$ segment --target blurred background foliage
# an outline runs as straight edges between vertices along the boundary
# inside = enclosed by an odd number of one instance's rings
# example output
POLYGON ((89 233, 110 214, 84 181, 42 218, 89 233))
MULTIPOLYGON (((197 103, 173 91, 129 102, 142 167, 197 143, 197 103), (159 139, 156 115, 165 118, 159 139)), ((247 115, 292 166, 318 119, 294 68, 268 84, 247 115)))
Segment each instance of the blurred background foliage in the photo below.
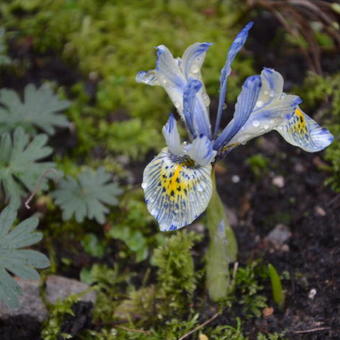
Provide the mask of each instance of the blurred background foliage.
MULTIPOLYGON (((84 335, 83 339, 125 339, 128 333, 130 339, 175 339, 199 324, 199 319, 190 301, 202 291, 202 256, 199 252, 204 245, 204 236, 182 231, 171 237, 160 233, 146 209, 140 187, 143 166, 164 144, 160 131, 173 107, 162 89, 144 86, 135 82, 135 76, 138 71, 152 69, 155 65, 155 45, 164 44, 177 56, 181 55, 187 46, 197 41, 214 43, 207 54, 203 69, 205 85, 215 108, 219 84, 219 73, 224 63, 227 49, 236 34, 245 22, 255 19, 255 26, 246 45, 234 63, 229 85, 228 100, 234 102, 245 77, 261 72, 262 66, 275 67, 286 77, 286 90, 293 89, 304 98, 303 109, 331 129, 337 139, 325 154, 324 170, 329 172, 329 183, 335 191, 340 191, 340 79, 334 54, 339 44, 337 20, 340 9, 335 3, 319 1, 313 5, 301 0, 299 7, 290 2, 265 0, 242 1, 198 0, 192 1, 170 0, 117 1, 101 0, 12 0, 0 2, 0 86, 17 92, 21 99, 26 84, 44 85, 57 107, 53 110, 42 99, 41 115, 51 111, 51 119, 44 124, 36 115, 32 124, 23 124, 31 139, 39 132, 48 132, 49 145, 55 150, 49 160, 54 161, 59 174, 51 184, 48 192, 38 194, 32 207, 44 222, 45 247, 52 263, 49 272, 77 277, 97 288, 98 298, 94 313, 98 327, 84 335), (129 322, 130 326, 150 329, 149 334, 134 334, 107 325, 118 319, 129 322), (276 61, 278 53, 284 62, 276 61), (261 36, 269 36, 270 40, 263 40, 261 36)), ((237 304, 244 318, 257 317, 267 302, 263 286, 266 275, 258 263, 251 263, 238 271, 234 279, 238 285, 234 297, 222 304, 224 308, 237 304)), ((234 318, 234 326, 209 328, 205 331, 214 339, 246 339, 241 329, 241 323, 234 318)), ((269 161, 263 156, 255 155, 247 161, 256 178, 267 169, 269 161)), ((258 339, 280 339, 278 334, 266 335, 259 334, 258 339)), ((0 131, 9 131, 8 122, 0 119, 0 131)), ((204 311, 207 301, 201 297, 198 308, 204 311)), ((32 182, 26 189, 27 194, 34 189, 32 182)), ((233 105, 227 111, 231 114, 233 105)))

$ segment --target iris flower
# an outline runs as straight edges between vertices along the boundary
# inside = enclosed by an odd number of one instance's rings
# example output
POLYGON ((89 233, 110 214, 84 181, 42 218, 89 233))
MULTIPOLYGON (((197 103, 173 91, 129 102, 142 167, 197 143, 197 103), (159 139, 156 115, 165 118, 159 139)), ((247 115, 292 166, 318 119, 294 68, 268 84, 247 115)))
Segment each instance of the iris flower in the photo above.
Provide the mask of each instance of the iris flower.
POLYGON ((148 209, 158 222, 162 231, 176 230, 190 224, 204 212, 211 198, 213 188, 212 175, 212 165, 218 160, 223 158, 234 148, 270 131, 275 130, 289 143, 309 152, 316 152, 325 148, 333 141, 333 137, 328 130, 319 126, 316 122, 303 112, 299 105, 303 102, 298 96, 283 93, 283 78, 279 72, 269 68, 264 68, 260 75, 251 76, 246 79, 237 100, 233 117, 229 123, 220 131, 220 125, 227 89, 227 82, 233 60, 246 41, 249 31, 253 24, 249 22, 237 35, 228 52, 225 66, 221 70, 219 100, 216 123, 212 132, 209 116, 209 99, 202 81, 200 70, 210 43, 196 43, 188 47, 181 58, 174 58, 168 48, 163 45, 158 46, 156 68, 150 71, 142 71, 137 74, 136 80, 145 84, 162 86, 169 95, 186 127, 188 138, 188 142, 182 142, 177 127, 175 116, 171 114, 162 131, 167 146, 145 167, 142 186, 148 209))

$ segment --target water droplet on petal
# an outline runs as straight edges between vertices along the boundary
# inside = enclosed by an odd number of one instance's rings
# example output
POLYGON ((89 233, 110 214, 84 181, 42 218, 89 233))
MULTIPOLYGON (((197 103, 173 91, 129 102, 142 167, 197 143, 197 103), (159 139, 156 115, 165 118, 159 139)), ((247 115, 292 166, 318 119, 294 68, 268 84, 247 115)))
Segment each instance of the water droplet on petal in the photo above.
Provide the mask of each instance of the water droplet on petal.
POLYGON ((194 73, 198 73, 200 69, 199 68, 199 67, 195 65, 196 66, 193 66, 191 70, 193 74, 194 73))
POLYGON ((255 106, 258 107, 264 106, 263 105, 263 101, 259 100, 260 101, 257 101, 255 106))
POLYGON ((261 123, 257 120, 254 120, 252 124, 254 127, 258 127, 260 124, 261 123))
POLYGON ((146 189, 148 185, 147 184, 146 182, 143 182, 141 186, 144 190, 146 189))

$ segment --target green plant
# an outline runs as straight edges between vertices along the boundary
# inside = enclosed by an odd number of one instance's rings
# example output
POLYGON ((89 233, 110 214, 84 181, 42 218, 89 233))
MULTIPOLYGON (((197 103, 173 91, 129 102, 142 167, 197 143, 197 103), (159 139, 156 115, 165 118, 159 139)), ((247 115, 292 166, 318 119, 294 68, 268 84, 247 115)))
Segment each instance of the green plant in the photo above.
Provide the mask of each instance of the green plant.
POLYGON ((256 177, 260 177, 263 173, 264 174, 268 172, 269 164, 270 164, 268 158, 260 154, 256 154, 251 156, 246 160, 246 163, 251 169, 253 173, 256 177))
POLYGON ((37 89, 33 84, 30 84, 25 87, 23 101, 21 101, 19 96, 15 91, 7 89, 0 89, 0 103, 3 107, 0 107, 0 133, 11 131, 19 126, 25 129, 26 132, 31 133, 36 133, 37 128, 49 134, 53 134, 55 131, 55 127, 64 127, 69 125, 69 123, 65 116, 57 113, 65 109, 69 106, 69 102, 65 100, 60 100, 53 92, 49 86, 44 85, 37 89))
POLYGON ((241 321, 238 317, 236 320, 236 326, 234 327, 230 325, 222 326, 218 326, 209 330, 207 330, 207 334, 209 334, 209 340, 247 340, 247 339, 243 334, 241 325, 241 321))
POLYGON ((0 66, 7 65, 11 63, 11 59, 7 56, 7 48, 5 40, 5 32, 4 28, 0 27, 0 66))
POLYGON ((71 316, 75 316, 72 308, 75 303, 80 299, 81 294, 75 294, 70 296, 63 300, 59 300, 53 305, 49 305, 49 315, 48 319, 44 322, 41 334, 43 340, 57 340, 61 338, 64 339, 71 339, 72 337, 70 334, 62 332, 62 325, 64 320, 66 316, 70 315, 71 316))
POLYGON ((285 339, 283 333, 278 333, 274 332, 276 333, 270 333, 266 334, 260 333, 258 334, 256 339, 259 340, 283 340, 285 339))
POLYGON ((153 258, 153 264, 158 267, 158 283, 159 295, 167 301, 166 309, 170 307, 171 310, 181 310, 186 304, 192 295, 196 287, 197 281, 197 274, 194 269, 193 259, 191 253, 191 249, 196 241, 200 239, 199 235, 192 232, 180 231, 168 239, 164 245, 155 250, 153 258))
POLYGON ((21 222, 15 227, 11 227, 16 218, 16 209, 13 205, 9 205, 0 213, 0 300, 12 308, 19 306, 18 299, 21 294, 21 288, 11 276, 9 272, 23 279, 30 280, 39 280, 39 275, 35 268, 43 269, 49 266, 49 260, 45 255, 37 251, 28 249, 21 249, 37 243, 42 239, 42 233, 35 231, 39 221, 37 217, 33 216, 21 222))
POLYGON ((98 238, 96 234, 90 233, 86 233, 83 237, 81 241, 82 245, 87 253, 95 257, 102 257, 105 253, 105 242, 98 238))
POLYGON ((278 308, 283 308, 283 307, 285 300, 285 295, 282 286, 280 277, 276 270, 274 266, 270 264, 268 264, 268 273, 271 283, 273 299, 275 303, 280 307, 278 308))
POLYGON ((106 140, 106 147, 110 150, 118 154, 123 154, 129 156, 133 159, 139 159, 150 150, 157 148, 158 145, 161 145, 161 137, 157 129, 156 130, 150 122, 146 121, 144 124, 139 117, 121 122, 114 122, 110 124, 104 121, 101 121, 99 127, 99 136, 102 140, 106 140))
POLYGON ((21 197, 26 194, 26 191, 33 191, 38 182, 41 189, 45 189, 47 179, 52 176, 47 171, 54 168, 54 163, 50 162, 37 162, 47 157, 52 153, 52 149, 46 146, 47 139, 47 135, 43 134, 36 135, 30 142, 29 137, 22 128, 17 128, 12 135, 8 133, 3 133, 0 137, 0 181, 5 198, 18 205, 21 197))
POLYGON ((74 215, 77 222, 82 222, 85 218, 94 219, 102 225, 105 221, 105 216, 109 210, 107 206, 113 206, 118 204, 117 196, 122 192, 118 185, 111 181, 111 175, 104 170, 104 168, 99 168, 96 170, 86 169, 75 178, 68 176, 60 181, 58 184, 58 188, 51 194, 57 205, 63 210, 63 220, 69 220, 74 215))
POLYGON ((234 301, 241 305, 244 314, 249 317, 253 316, 260 317, 262 310, 268 305, 266 304, 267 298, 263 294, 263 290, 264 288, 261 282, 262 277, 266 276, 265 268, 258 263, 254 261, 247 266, 238 268, 236 275, 235 282, 235 288, 234 297, 238 300, 234 301))
POLYGON ((225 299, 232 289, 231 285, 230 274, 228 269, 230 264, 236 260, 237 252, 237 242, 229 223, 223 203, 217 191, 215 174, 213 174, 213 191, 211 199, 208 206, 205 218, 205 224, 209 228, 210 242, 206 255, 206 260, 207 264, 206 269, 207 273, 206 278, 206 284, 210 297, 213 301, 217 301, 225 299))
POLYGON ((149 253, 150 248, 155 245, 159 245, 159 242, 162 236, 158 234, 154 235, 150 226, 152 222, 152 218, 145 207, 142 191, 138 189, 126 193, 121 199, 119 205, 119 212, 115 214, 114 221, 111 228, 106 234, 108 237, 120 240, 124 242, 128 248, 136 257, 137 262, 145 260, 149 253))

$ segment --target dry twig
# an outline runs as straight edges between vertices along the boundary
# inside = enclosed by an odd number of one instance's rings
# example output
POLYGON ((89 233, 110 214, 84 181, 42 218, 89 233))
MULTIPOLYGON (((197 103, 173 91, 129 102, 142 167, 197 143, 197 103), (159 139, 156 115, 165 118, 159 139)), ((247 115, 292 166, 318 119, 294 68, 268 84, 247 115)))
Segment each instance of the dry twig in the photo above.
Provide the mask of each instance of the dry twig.
POLYGON ((182 340, 186 338, 190 335, 202 328, 204 327, 218 317, 221 314, 218 312, 215 314, 209 319, 200 325, 194 328, 194 329, 180 337, 178 340, 182 340))

